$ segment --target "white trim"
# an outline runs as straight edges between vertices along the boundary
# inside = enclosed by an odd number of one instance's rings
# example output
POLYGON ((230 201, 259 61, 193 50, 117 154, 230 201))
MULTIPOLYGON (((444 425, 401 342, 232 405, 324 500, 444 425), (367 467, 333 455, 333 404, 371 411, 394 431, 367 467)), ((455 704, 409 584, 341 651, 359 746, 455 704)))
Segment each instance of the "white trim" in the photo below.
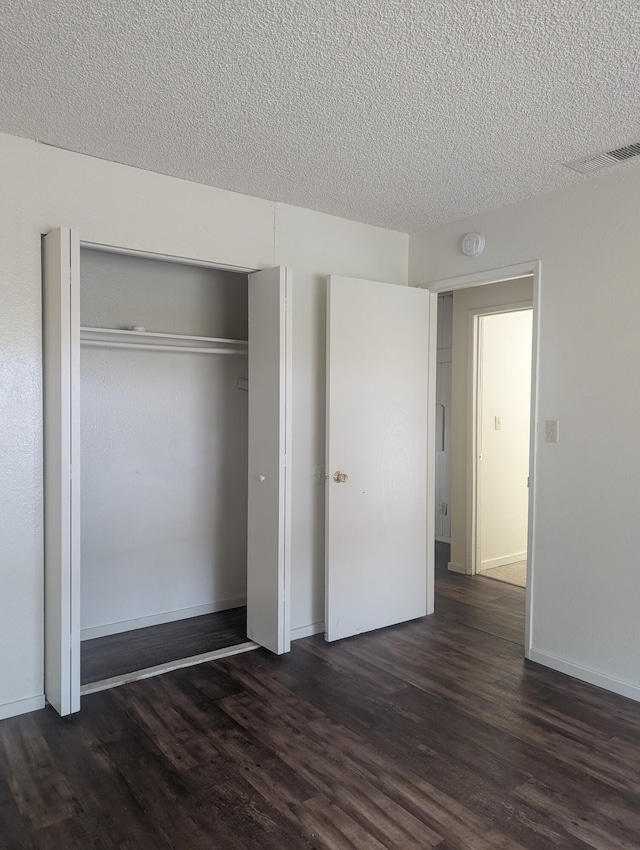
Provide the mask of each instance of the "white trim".
POLYGON ((306 626, 302 626, 291 629, 291 640, 293 641, 324 632, 325 626, 324 621, 320 621, 306 626))
POLYGON ((462 289, 515 279, 540 273, 540 260, 534 260, 513 265, 474 273, 430 282, 420 285, 419 288, 427 289, 433 293, 447 292, 458 289, 462 289))
POLYGON ((227 265, 199 259, 194 259, 186 257, 146 251, 128 248, 120 246, 114 246, 81 240, 80 247, 85 249, 136 257, 139 258, 155 260, 200 267, 211 268, 226 271, 249 274, 258 270, 254 268, 227 265))
POLYGON ((251 640, 243 643, 155 666, 86 684, 81 687, 81 695, 84 696, 132 682, 160 675, 171 671, 188 667, 211 661, 218 660, 261 648, 251 640))
POLYGON ((33 711, 41 709, 45 707, 45 696, 43 694, 35 697, 8 702, 0 705, 0 720, 6 719, 33 711))
MULTIPOLYGON (((538 393, 539 359, 540 355, 539 321, 541 293, 541 260, 533 260, 526 262, 495 269, 490 269, 466 275, 421 284, 420 288, 428 289, 435 300, 437 314, 437 299, 438 293, 510 280, 532 275, 533 279, 532 391, 531 416, 529 511, 528 525, 525 628, 524 643, 524 653, 526 658, 530 658, 535 567, 535 551, 533 543, 535 539, 536 503, 538 393)), ((429 410, 428 435, 429 445, 435 445, 435 404, 429 410)), ((437 366, 436 357, 430 358, 429 365, 430 380, 435 380, 437 366)), ((435 474, 432 468, 427 485, 435 490, 435 474)), ((428 548, 434 549, 434 538, 428 530, 428 548)), ((428 573, 427 584, 431 580, 428 573)), ((427 522, 429 528, 429 516, 427 522)))
POLYGON ((291 621, 292 553, 292 536, 293 466, 293 354, 293 303, 294 295, 293 272, 292 267, 284 266, 284 273, 284 411, 284 438, 283 442, 284 466, 283 487, 284 491, 283 508, 283 572, 281 629, 282 653, 288 653, 291 649, 291 621))
POLYGON ((451 536, 440 535, 436 534, 435 536, 435 540, 436 542, 449 543, 450 545, 451 540, 451 536))
POLYGON ((436 453, 435 449, 437 436, 436 418, 437 356, 437 333, 438 295, 431 293, 429 299, 428 359, 427 382, 427 469, 426 483, 427 487, 426 502, 427 517, 426 526, 426 550, 427 554, 426 571, 426 615, 433 614, 435 606, 435 506, 436 453))
POLYGON ((227 610, 246 605, 246 596, 242 596, 205 604, 161 613, 87 628, 81 630, 81 641, 108 636, 146 627, 158 625, 227 610))
POLYGON ((568 661, 530 647, 528 656, 530 660, 577 679, 640 702, 640 687, 568 661))
POLYGON ((508 555, 481 561, 479 573, 485 570, 517 563, 526 560, 527 552, 523 552, 513 553, 508 555))
POLYGON ((460 574, 466 574, 466 569, 465 565, 458 564, 453 562, 448 562, 447 569, 452 572, 460 574))

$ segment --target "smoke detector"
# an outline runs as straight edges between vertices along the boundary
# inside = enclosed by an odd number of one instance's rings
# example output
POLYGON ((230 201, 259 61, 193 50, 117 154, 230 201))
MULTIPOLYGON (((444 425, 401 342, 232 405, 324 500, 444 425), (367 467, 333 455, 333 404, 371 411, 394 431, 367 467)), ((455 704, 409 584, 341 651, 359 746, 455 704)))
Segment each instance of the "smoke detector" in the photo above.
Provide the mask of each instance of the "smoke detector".
POLYGON ((582 174, 590 174, 597 171, 608 168, 633 158, 640 157, 640 142, 636 142, 628 145, 591 156, 565 163, 563 164, 568 168, 582 174))
POLYGON ((483 253, 485 246, 485 239, 484 235, 476 232, 467 233, 462 240, 461 247, 463 254, 469 257, 477 257, 483 253))

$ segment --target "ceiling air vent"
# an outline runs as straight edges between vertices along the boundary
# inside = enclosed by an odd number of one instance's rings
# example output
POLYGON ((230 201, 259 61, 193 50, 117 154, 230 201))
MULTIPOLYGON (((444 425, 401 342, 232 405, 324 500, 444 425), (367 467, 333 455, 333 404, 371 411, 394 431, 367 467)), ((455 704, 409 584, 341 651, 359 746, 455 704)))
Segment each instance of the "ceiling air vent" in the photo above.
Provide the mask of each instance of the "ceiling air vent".
POLYGON ((589 174, 615 165, 626 160, 640 156, 640 142, 635 143, 592 156, 566 163, 565 166, 577 172, 584 174, 589 174))

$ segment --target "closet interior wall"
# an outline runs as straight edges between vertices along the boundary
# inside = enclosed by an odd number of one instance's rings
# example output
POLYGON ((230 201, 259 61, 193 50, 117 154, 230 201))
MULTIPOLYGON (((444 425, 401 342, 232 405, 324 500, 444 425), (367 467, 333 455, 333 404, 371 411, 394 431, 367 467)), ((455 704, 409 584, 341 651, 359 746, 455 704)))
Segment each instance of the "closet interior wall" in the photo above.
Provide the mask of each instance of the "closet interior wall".
MULTIPOLYGON (((183 351, 82 345, 81 352, 81 624, 83 640, 244 605, 246 601, 247 494, 247 392, 237 386, 240 379, 247 379, 247 355, 222 355, 183 351)), ((247 275, 83 248, 81 252, 81 325, 119 330, 142 325, 147 331, 247 340, 247 275)))

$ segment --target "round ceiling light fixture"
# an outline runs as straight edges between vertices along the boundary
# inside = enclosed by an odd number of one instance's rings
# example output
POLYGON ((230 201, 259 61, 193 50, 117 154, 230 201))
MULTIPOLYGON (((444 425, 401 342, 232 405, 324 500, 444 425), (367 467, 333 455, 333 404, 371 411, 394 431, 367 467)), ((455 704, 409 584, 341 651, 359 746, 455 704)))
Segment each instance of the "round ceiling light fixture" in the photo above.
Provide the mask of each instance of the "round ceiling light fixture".
POLYGON ((462 241, 462 250, 463 254, 469 257, 476 257, 481 255, 485 247, 485 236, 476 232, 472 232, 465 235, 462 241))

